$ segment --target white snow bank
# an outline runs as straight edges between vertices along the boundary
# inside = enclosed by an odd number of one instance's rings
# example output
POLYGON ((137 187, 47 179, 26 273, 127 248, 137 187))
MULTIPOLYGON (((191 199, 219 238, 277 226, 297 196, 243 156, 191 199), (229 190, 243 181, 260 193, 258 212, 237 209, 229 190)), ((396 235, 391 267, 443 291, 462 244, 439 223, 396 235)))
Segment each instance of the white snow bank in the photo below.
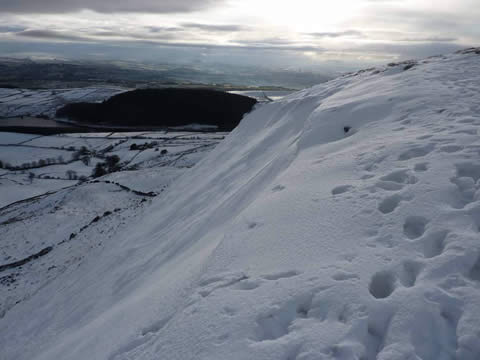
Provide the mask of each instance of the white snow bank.
POLYGON ((215 150, 155 201, 143 219, 112 237, 111 246, 76 269, 62 275, 31 298, 10 310, 0 322, 0 348, 5 359, 263 359, 474 360, 480 359, 480 142, 477 134, 480 123, 480 56, 470 53, 430 59, 404 71, 405 64, 343 77, 263 106, 252 113, 215 150))

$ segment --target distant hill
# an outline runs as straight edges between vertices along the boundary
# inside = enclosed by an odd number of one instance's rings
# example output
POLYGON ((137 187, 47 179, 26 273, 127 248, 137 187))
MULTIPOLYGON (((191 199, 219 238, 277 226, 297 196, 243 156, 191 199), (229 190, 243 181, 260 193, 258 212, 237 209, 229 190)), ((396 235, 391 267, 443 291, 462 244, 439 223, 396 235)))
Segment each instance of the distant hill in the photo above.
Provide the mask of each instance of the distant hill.
POLYGON ((290 69, 272 69, 268 67, 258 67, 221 64, 214 64, 207 66, 195 65, 184 65, 164 63, 149 63, 122 61, 99 61, 44 59, 20 59, 0 57, 0 87, 13 86, 18 88, 43 89, 75 88, 90 86, 118 86, 131 88, 190 87, 196 88, 205 87, 218 89, 241 90, 245 88, 258 87, 262 90, 269 87, 278 88, 300 89, 312 86, 333 79, 333 74, 328 71, 323 72, 305 71, 290 69))
POLYGON ((183 126, 191 124, 211 125, 218 126, 218 130, 229 131, 235 128, 246 113, 250 112, 257 101, 248 97, 219 91, 199 89, 189 89, 170 88, 166 89, 144 89, 131 91, 116 95, 101 103, 88 103, 84 102, 68 104, 57 111, 56 116, 80 122, 94 124, 103 124, 117 126, 141 126, 164 127, 183 126))

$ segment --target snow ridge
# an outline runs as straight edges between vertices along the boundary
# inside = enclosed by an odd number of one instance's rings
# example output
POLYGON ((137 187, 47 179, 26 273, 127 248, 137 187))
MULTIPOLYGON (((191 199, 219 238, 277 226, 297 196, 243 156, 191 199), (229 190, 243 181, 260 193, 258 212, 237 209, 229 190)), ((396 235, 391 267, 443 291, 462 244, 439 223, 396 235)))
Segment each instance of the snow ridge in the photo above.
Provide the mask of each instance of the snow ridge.
POLYGON ((155 198, 142 219, 112 236, 110 248, 92 256, 82 266, 58 278, 1 318, 0 347, 7 359, 219 359, 312 360, 316 359, 401 360, 475 360, 480 358, 480 143, 477 132, 480 125, 480 57, 475 50, 348 75, 261 106, 246 117, 235 131, 173 186, 155 198))

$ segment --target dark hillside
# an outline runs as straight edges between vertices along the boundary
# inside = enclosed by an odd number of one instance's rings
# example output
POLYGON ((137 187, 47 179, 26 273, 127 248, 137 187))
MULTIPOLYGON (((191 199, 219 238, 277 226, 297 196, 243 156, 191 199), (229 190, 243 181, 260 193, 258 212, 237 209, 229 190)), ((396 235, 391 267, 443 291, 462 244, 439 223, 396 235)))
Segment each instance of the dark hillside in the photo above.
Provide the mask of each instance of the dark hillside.
POLYGON ((237 126, 245 114, 251 110, 257 101, 251 98, 219 91, 199 89, 181 89, 172 88, 168 89, 150 89, 136 90, 116 95, 102 103, 76 103, 67 105, 57 111, 57 117, 63 117, 75 121, 93 124, 106 124, 114 126, 142 126, 163 127, 182 126, 191 124, 214 125, 218 126, 219 130, 230 131, 237 126))

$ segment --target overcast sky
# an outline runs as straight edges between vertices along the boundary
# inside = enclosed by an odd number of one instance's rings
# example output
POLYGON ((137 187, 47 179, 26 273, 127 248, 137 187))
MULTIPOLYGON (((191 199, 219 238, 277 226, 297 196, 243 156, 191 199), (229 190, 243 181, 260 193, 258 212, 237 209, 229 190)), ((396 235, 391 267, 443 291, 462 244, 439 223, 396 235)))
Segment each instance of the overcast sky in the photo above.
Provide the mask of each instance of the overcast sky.
POLYGON ((60 57, 189 62, 219 62, 274 66, 302 67, 340 64, 353 66, 450 52, 462 47, 479 45, 480 41, 480 4, 478 0, 222 0, 0 0, 0 54, 22 56, 53 56, 60 57))

